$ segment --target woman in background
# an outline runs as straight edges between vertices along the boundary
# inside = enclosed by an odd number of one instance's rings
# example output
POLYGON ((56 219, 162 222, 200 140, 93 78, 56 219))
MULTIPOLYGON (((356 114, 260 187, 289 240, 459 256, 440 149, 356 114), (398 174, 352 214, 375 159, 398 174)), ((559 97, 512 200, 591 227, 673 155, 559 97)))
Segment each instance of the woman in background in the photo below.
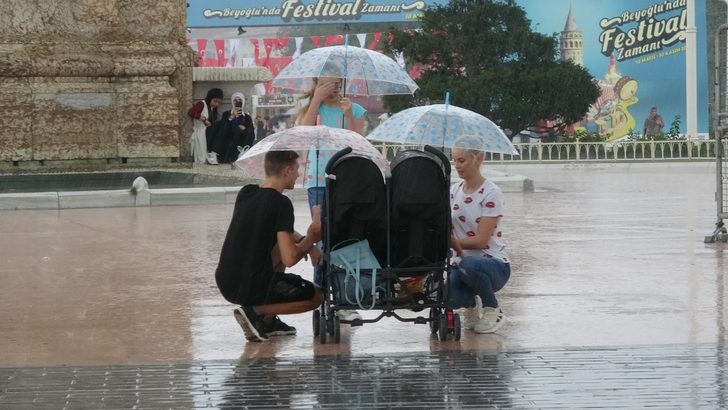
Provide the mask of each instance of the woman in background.
POLYGON ((224 163, 232 163, 238 158, 239 154, 249 147, 254 143, 255 133, 252 118, 248 113, 244 112, 245 98, 244 94, 240 92, 234 92, 231 97, 231 110, 223 112, 221 119, 213 124, 212 128, 208 132, 208 151, 213 154, 218 161, 224 163))
POLYGON ((218 88, 211 88, 208 92, 204 100, 199 101, 192 106, 188 111, 188 115, 193 121, 193 132, 191 138, 191 149, 195 164, 203 164, 207 161, 211 164, 217 164, 216 156, 208 155, 206 131, 209 126, 216 121, 218 117, 218 113, 217 109, 221 102, 223 97, 223 91, 218 88))

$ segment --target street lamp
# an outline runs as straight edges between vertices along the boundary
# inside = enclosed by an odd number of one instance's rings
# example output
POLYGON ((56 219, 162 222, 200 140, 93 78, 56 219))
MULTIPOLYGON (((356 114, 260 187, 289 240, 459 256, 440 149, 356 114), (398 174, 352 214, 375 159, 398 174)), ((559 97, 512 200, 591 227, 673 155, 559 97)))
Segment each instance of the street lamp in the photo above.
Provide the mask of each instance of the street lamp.
MULTIPOLYGON (((719 91, 723 94, 726 92, 725 85, 728 84, 728 69, 726 72, 726 78, 724 83, 723 81, 723 87, 724 88, 719 91)), ((723 0, 723 1, 726 5, 726 22, 728 22, 728 0, 723 0)), ((714 61, 716 66, 720 64, 725 65, 727 61, 714 61)), ((726 44, 726 58, 728 61, 728 41, 726 44)), ((713 40, 716 41, 720 42, 720 35, 713 40)), ((713 109, 718 109, 721 107, 717 107, 713 109)), ((715 81, 717 82, 718 80, 716 77, 715 81)), ((721 99, 716 100, 721 102, 721 99)), ((717 55, 716 58, 718 57, 717 55)))
MULTIPOLYGON (((686 38, 686 126, 687 136, 693 138, 697 137, 697 80, 696 76, 697 72, 697 55, 696 51, 697 43, 697 32, 695 24, 695 0, 688 0, 686 6, 687 17, 686 38)), ((728 5, 728 1, 724 0, 723 1, 728 5)))

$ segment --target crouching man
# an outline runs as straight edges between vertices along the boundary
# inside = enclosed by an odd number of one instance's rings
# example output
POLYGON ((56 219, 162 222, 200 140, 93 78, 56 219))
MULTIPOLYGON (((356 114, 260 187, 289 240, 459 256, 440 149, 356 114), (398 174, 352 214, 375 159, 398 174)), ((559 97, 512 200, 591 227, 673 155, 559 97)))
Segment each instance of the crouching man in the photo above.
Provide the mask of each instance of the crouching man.
POLYGON ((282 194, 283 189, 292 189, 299 176, 298 153, 291 151, 269 151, 265 157, 265 179, 262 185, 247 185, 238 192, 231 222, 226 235, 216 273, 217 285, 225 299, 241 307, 234 309, 234 315, 249 341, 266 341, 269 336, 295 334, 296 329, 283 323, 277 315, 301 313, 312 310, 321 305, 323 298, 321 289, 298 275, 284 273, 285 267, 290 267, 309 254, 316 263, 320 256, 320 251, 313 245, 321 239, 320 209, 316 209, 305 236, 294 231, 294 210, 290 199, 282 194))

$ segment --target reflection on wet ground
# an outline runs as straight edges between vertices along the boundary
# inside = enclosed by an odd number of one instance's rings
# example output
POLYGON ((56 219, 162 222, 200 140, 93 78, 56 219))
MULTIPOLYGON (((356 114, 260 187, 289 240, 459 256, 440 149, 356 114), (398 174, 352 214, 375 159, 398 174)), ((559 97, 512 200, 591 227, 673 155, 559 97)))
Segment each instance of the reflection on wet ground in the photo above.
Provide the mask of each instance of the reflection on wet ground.
POLYGON ((0 369, 1 405, 11 408, 33 407, 134 408, 349 408, 577 408, 590 407, 613 408, 726 408, 725 351, 713 345, 694 345, 576 349, 543 349, 505 352, 479 351, 400 353, 395 355, 316 356, 292 360, 281 358, 263 358, 159 365, 0 369))
MULTIPOLYGON (((249 404, 245 373, 269 373, 269 382, 286 388, 276 398, 259 398, 314 408, 327 403, 335 407, 358 402, 345 392, 363 383, 366 396, 375 390, 374 402, 398 407, 397 394, 409 388, 408 366, 429 368, 434 378, 440 407, 457 393, 456 403, 467 405, 473 397, 458 388, 477 381, 477 392, 502 389, 513 407, 559 407, 548 391, 563 394, 578 406, 579 401, 634 407, 673 398, 669 406, 692 407, 703 405, 722 407, 725 382, 716 375, 724 371, 726 244, 702 244, 703 236, 712 232, 716 214, 714 164, 677 163, 669 164, 625 164, 493 166, 497 169, 532 177, 538 190, 533 193, 505 193, 507 214, 503 224, 514 273, 499 298, 509 321, 496 336, 465 332, 461 343, 433 340, 428 327, 388 319, 358 328, 343 327, 341 345, 315 343, 309 313, 283 318, 299 329, 296 337, 280 337, 263 344, 246 344, 232 314, 232 307, 220 297, 212 277, 232 209, 231 205, 0 212, 0 247, 1 251, 0 324, 0 407, 14 394, 36 395, 67 392, 74 376, 97 383, 101 372, 113 379, 116 373, 152 372, 166 382, 180 371, 186 380, 202 377, 204 369, 217 369, 207 380, 185 381, 188 391, 159 398, 188 396, 178 403, 221 402, 220 394, 229 394, 234 403, 249 404), (300 369, 292 385, 269 369, 300 369), (510 376, 499 366, 482 365, 479 356, 505 359, 510 376), (612 383, 590 385, 590 366, 612 383), (365 368, 374 375, 337 382, 344 372, 362 373, 365 368), (458 376, 460 368, 482 370, 470 378, 458 376), (664 378, 664 388, 652 386, 652 373, 664 378), (322 365, 323 380, 305 372, 322 365), (388 377, 398 380, 389 384, 376 381, 388 377), (531 364, 519 368, 517 356, 531 364), (59 380, 41 376, 59 374, 59 380), (223 382, 232 377, 232 388, 223 382), (209 398, 195 396, 209 391, 209 398)), ((309 217, 304 197, 294 197, 298 228, 303 229, 309 217)), ((90 400, 107 390, 111 401, 134 382, 82 395, 90 400)), ((310 279, 311 265, 303 261, 292 270, 310 279)), ((481 396, 480 405, 508 406, 481 396)))

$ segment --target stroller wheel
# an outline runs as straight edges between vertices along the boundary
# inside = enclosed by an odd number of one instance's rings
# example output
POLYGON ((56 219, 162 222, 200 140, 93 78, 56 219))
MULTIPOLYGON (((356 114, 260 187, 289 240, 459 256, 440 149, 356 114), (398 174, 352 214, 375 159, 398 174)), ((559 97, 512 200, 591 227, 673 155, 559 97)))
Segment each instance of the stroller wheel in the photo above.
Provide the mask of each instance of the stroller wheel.
POLYGON ((439 328, 439 322, 440 314, 438 309, 436 308, 431 308, 430 310, 429 317, 430 321, 429 322, 430 329, 432 334, 436 334, 438 332, 439 328))
POLYGON ((319 336, 319 331, 320 313, 318 309, 313 310, 312 322, 314 338, 319 336))
POLYGON ((327 321, 324 317, 320 317, 319 322, 319 332, 318 330, 319 336, 319 341, 321 344, 325 344, 327 340, 327 321))
POLYGON ((459 341, 461 337, 461 326, 460 315, 456 313, 453 313, 453 333, 454 339, 455 341, 459 341))
POLYGON ((448 335, 449 331, 448 326, 447 313, 444 314, 439 317, 439 337, 440 341, 447 341, 448 339, 448 335))
POLYGON ((340 331, 341 330, 340 321, 338 315, 333 315, 332 326, 332 334, 334 343, 338 344, 341 340, 341 336, 340 331))
POLYGON ((333 318, 337 316, 335 313, 332 313, 330 317, 327 320, 327 327, 326 327, 329 336, 333 336, 334 334, 334 320, 333 318))

